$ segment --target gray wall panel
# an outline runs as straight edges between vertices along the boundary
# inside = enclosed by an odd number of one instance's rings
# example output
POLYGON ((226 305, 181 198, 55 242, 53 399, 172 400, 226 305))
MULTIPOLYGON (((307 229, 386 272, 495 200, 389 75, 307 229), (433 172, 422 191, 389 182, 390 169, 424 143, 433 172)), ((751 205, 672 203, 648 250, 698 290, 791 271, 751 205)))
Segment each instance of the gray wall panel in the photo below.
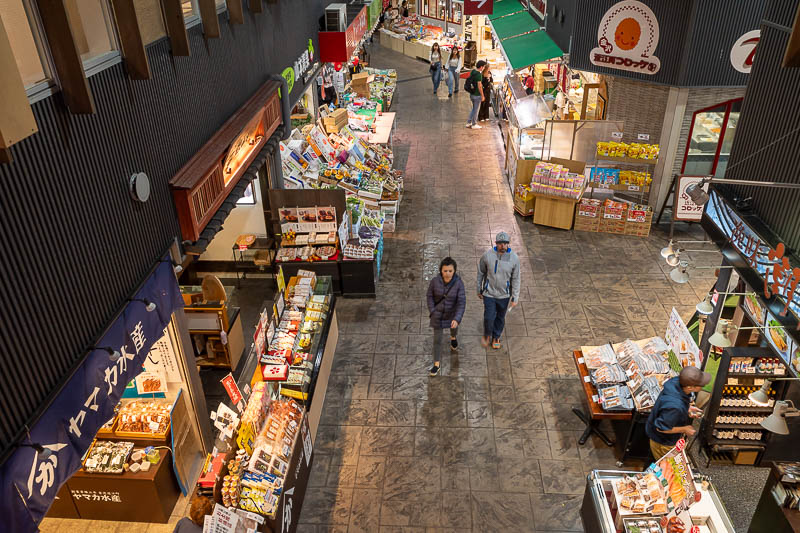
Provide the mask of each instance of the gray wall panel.
POLYGON ((180 231, 168 183, 171 177, 270 76, 293 64, 312 38, 318 51, 318 20, 328 2, 321 0, 283 0, 277 4, 266 4, 264 13, 255 15, 246 10, 245 25, 230 26, 226 14, 220 15, 221 38, 205 40, 199 25, 189 29, 191 57, 171 57, 168 38, 155 42, 147 48, 153 79, 132 82, 120 63, 88 78, 98 112, 93 115, 72 115, 65 109, 60 93, 32 105, 39 132, 10 148, 14 161, 0 166, 4 208, 0 212, 2 248, 0 331, 0 433, 0 449, 6 449, 14 435, 58 387, 100 334, 180 231), (127 180, 133 172, 146 172, 151 180, 151 199, 145 204, 134 204, 127 193, 127 180))

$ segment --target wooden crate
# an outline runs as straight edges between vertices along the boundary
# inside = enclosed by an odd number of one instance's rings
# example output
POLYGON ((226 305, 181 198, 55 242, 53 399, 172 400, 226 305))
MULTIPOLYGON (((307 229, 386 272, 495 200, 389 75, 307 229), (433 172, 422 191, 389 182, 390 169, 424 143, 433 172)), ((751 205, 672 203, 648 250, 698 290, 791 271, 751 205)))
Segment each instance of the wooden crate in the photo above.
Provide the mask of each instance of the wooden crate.
POLYGON ((624 234, 645 237, 649 236, 651 228, 653 213, 652 211, 647 212, 644 217, 644 221, 631 219, 633 211, 631 211, 626 220, 624 234))
POLYGON ((600 210, 599 225, 598 232, 617 234, 624 234, 627 218, 627 209, 623 208, 610 208, 604 207, 600 210))

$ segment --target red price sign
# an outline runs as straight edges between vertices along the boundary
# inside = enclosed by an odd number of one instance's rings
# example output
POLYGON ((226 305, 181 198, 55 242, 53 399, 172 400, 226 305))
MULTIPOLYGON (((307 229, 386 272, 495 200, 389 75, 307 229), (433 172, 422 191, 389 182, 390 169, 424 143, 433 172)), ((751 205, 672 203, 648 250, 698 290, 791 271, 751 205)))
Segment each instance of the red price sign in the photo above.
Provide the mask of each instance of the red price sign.
POLYGON ((221 382, 232 402, 234 406, 238 407, 239 403, 243 398, 241 393, 231 373, 227 374, 221 381, 221 382))
POLYGON ((493 6, 494 0, 464 0, 464 15, 491 15, 493 12, 493 6))

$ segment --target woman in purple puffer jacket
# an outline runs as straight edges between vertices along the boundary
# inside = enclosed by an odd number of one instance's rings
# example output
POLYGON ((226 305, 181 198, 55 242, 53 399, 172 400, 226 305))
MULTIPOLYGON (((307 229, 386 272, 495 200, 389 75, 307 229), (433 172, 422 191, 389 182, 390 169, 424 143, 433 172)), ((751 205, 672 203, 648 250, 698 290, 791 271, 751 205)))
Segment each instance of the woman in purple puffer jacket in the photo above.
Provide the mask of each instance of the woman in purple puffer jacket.
POLYGON ((430 314, 430 325, 433 329, 434 337, 434 362, 430 370, 430 376, 436 376, 440 370, 442 352, 444 348, 444 329, 449 328, 451 349, 455 352, 458 346, 457 337, 457 329, 465 312, 466 300, 464 283, 456 273, 457 263, 450 257, 445 257, 440 264, 440 274, 431 280, 427 292, 427 303, 430 314))

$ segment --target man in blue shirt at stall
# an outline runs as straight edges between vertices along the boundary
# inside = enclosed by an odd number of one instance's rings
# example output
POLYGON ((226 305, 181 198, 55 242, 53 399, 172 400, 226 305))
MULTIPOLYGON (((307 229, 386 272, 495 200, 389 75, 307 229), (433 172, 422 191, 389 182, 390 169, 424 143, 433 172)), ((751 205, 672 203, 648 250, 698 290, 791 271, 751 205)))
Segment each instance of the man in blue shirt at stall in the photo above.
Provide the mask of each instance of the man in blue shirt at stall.
POLYGON ((647 420, 646 427, 646 433, 650 440, 650 448, 655 460, 666 454, 678 441, 684 435, 691 438, 696 432, 692 425, 692 419, 702 417, 703 411, 694 404, 694 395, 710 382, 711 378, 710 374, 692 366, 688 366, 683 369, 678 376, 667 380, 647 420))

